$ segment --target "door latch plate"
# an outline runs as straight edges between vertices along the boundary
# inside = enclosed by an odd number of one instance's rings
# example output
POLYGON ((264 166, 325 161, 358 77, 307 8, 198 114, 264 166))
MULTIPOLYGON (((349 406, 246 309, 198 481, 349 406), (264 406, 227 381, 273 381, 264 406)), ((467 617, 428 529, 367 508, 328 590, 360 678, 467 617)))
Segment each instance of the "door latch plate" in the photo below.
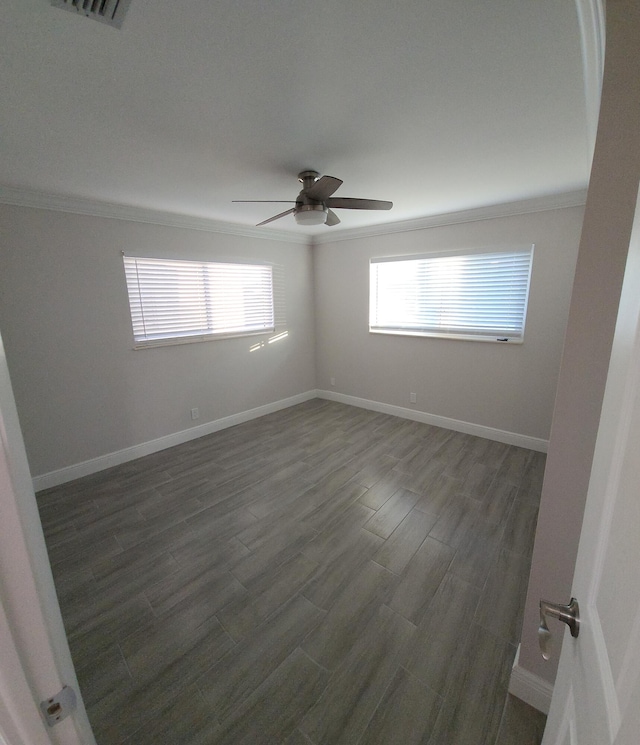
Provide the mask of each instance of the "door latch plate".
POLYGON ((77 706, 77 699, 75 691, 70 687, 65 685, 60 692, 40 703, 40 707, 47 725, 51 728, 74 712, 77 706))

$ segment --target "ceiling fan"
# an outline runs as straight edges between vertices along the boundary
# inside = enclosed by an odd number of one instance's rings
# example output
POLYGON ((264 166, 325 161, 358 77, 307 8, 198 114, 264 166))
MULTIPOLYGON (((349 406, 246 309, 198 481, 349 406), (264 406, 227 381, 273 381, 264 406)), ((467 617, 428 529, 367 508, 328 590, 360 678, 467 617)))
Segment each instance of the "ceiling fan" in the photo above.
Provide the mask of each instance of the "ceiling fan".
MULTIPOLYGON (((331 208, 369 210, 388 210, 393 207, 393 203, 388 201, 341 197, 332 196, 343 183, 340 179, 327 175, 321 176, 318 172, 311 170, 304 170, 298 176, 298 180, 302 183, 303 187, 294 203, 294 207, 260 222, 257 226, 261 226, 286 216, 292 214, 299 225, 310 225, 325 224, 331 227, 340 223, 339 218, 331 208)), ((260 203, 281 201, 283 200, 232 200, 236 202, 247 202, 260 203)))

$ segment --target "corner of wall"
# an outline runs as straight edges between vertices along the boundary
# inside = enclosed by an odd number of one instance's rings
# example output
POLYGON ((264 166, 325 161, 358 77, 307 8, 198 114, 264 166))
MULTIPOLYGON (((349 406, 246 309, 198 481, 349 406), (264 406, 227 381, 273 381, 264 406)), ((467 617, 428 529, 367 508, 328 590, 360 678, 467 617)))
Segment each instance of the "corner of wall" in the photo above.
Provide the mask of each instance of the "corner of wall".
POLYGON ((311 256, 312 277, 311 288, 312 295, 311 300, 313 311, 313 323, 314 343, 313 347, 314 357, 314 385, 317 389, 320 378, 319 373, 319 345, 318 298, 316 276, 317 278, 317 254, 316 250, 317 242, 313 236, 309 236, 308 246, 311 256))

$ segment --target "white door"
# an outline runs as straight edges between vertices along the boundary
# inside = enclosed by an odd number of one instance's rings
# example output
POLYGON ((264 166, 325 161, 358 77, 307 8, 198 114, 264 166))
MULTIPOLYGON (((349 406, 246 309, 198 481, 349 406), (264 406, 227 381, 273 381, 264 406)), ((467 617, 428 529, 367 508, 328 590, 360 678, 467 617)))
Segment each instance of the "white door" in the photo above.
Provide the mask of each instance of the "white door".
MULTIPOLYGON (((636 745, 640 740, 640 198, 637 204, 633 230, 596 446, 575 572, 572 594, 579 602, 581 622, 578 638, 573 640, 565 626, 556 621, 549 622, 555 635, 564 634, 563 648, 543 745, 636 745)), ((547 598, 554 602, 569 603, 569 598, 547 598)))
POLYGON ((0 743, 10 745, 96 745, 80 695, 62 623, 41 528, 2 342, 0 337, 0 743), (70 685, 78 694, 78 707, 76 712, 50 729, 40 715, 39 702, 59 693, 63 685, 70 685))

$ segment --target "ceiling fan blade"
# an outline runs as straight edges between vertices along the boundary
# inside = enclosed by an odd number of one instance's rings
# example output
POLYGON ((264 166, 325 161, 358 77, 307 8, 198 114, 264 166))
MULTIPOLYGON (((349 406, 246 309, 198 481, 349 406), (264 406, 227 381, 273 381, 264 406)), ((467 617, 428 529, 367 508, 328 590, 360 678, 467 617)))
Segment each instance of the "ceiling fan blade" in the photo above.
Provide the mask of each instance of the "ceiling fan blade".
POLYGON ((267 219, 256 225, 256 227, 264 225, 271 222, 288 215, 294 213, 295 207, 285 211, 267 219))
POLYGON ((327 226, 331 226, 339 224, 341 222, 339 217, 331 209, 327 209, 327 218, 325 223, 327 226))
POLYGON ((334 177, 325 175, 316 181, 305 193, 309 198, 320 201, 324 201, 329 197, 342 185, 343 181, 334 177))
POLYGON ((295 203, 295 200, 232 200, 232 203, 295 203))
POLYGON ((326 207, 331 208, 360 209, 363 210, 388 210, 393 207, 393 203, 389 201, 366 199, 336 197, 326 200, 326 207))

